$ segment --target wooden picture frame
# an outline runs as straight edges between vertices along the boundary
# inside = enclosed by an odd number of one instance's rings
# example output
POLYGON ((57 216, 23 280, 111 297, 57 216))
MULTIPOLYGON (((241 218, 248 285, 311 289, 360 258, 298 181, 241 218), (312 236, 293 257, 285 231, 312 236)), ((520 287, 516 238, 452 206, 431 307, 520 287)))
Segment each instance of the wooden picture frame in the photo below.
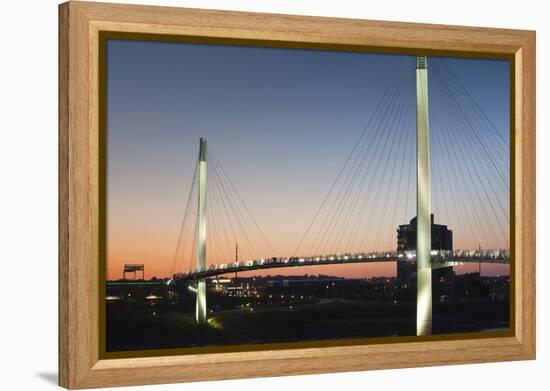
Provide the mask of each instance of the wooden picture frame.
POLYGON ((70 389, 304 374, 531 359, 535 359, 535 33, 530 31, 266 14, 70 1, 59 6, 59 384, 70 389), (103 358, 100 351, 101 297, 102 276, 99 266, 101 250, 99 209, 102 202, 100 175, 104 158, 100 153, 101 73, 99 69, 101 33, 105 31, 128 34, 157 34, 174 38, 185 37, 201 42, 215 41, 278 47, 292 47, 434 55, 452 55, 509 59, 511 63, 512 151, 513 174, 511 179, 513 231, 510 238, 513 260, 511 267, 512 332, 503 336, 473 338, 417 337, 395 341, 374 339, 370 344, 318 345, 298 345, 291 348, 263 349, 151 357, 103 358))

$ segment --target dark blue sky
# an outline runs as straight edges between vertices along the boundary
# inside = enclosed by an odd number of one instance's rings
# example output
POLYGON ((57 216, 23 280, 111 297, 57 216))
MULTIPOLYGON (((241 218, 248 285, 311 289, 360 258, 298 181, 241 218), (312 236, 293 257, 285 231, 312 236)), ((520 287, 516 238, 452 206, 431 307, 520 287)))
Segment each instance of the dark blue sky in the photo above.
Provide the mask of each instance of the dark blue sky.
MULTIPOLYGON (((373 174, 376 164, 385 155, 380 146, 369 153, 364 169, 365 175, 373 175, 372 188, 379 189, 380 199, 366 207, 382 233, 378 239, 366 242, 370 246, 395 247, 395 227, 414 216, 415 60, 412 56, 153 42, 109 40, 107 56, 108 125, 108 213, 110 262, 118 264, 138 258, 157 257, 167 264, 173 253, 198 151, 198 138, 205 137, 276 250, 283 254, 290 254, 308 225, 390 83, 405 74, 404 87, 395 105, 401 107, 394 114, 403 118, 391 141, 394 146, 385 172, 391 172, 392 162, 396 158, 393 180, 373 174)), ((481 237, 488 247, 507 247, 507 232, 480 235, 476 232, 465 232, 481 220, 496 228, 507 224, 508 194, 494 177, 498 169, 508 175, 509 156, 504 147, 509 141, 509 65, 507 61, 429 58, 429 64, 437 66, 443 78, 450 78, 446 66, 452 70, 490 122, 485 121, 457 85, 448 79, 449 85, 466 114, 451 107, 452 98, 430 68, 430 104, 432 145, 432 173, 432 207, 438 220, 455 231, 455 247, 473 245, 472 239, 481 237), (469 214, 459 209, 478 200, 469 214), (468 115, 475 130, 469 131, 468 115), (503 214, 498 203, 507 206, 503 214), (500 147, 497 138, 505 140, 500 147), (448 148, 459 145, 454 152, 448 148), (456 173, 461 168, 463 176, 456 173)), ((361 200, 369 191, 357 188, 361 200)))

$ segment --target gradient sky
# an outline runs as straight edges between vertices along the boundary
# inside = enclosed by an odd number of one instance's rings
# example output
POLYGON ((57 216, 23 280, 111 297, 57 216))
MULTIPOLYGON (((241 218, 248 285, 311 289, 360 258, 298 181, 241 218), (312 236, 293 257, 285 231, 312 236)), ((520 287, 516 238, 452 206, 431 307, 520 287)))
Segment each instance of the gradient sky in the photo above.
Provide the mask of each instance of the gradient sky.
MULTIPOLYGON (((372 236, 349 244, 351 250, 396 249, 396 225, 407 223, 415 214, 414 134, 415 130, 415 58, 411 56, 153 42, 109 40, 107 48, 107 142, 108 278, 120 278, 123 263, 145 263, 147 276, 165 277, 170 274, 181 224, 197 158, 199 137, 206 139, 274 249, 273 255, 259 239, 255 256, 288 256, 292 254, 371 116, 381 125, 366 129, 365 135, 375 140, 375 132, 383 123, 381 110, 376 108, 388 86, 404 74, 403 87, 395 103, 395 117, 400 119, 384 149, 373 142, 361 169, 368 186, 356 189, 358 204, 371 193, 373 200, 365 202, 365 217, 349 208, 349 221, 342 213, 340 240, 353 237, 345 228, 355 226, 366 231, 368 221, 372 236), (380 173, 392 172, 391 179, 375 171, 377 161, 382 161, 380 173)), ((509 63, 504 61, 464 59, 433 59, 434 63, 445 61, 477 103, 489 121, 475 133, 468 130, 460 111, 451 108, 443 86, 430 72, 430 106, 432 141, 432 209, 439 223, 448 224, 454 233, 455 248, 476 247, 480 244, 486 248, 508 248, 508 193, 494 174, 500 169, 508 182, 509 154, 494 142, 494 132, 509 143, 509 63), (454 152, 444 148, 448 144, 459 145, 454 152), (473 206, 465 211, 461 204, 473 206)), ((355 276, 396 274, 389 265, 355 265, 351 267, 306 268, 298 273, 319 273, 355 276)), ((194 263, 193 249, 178 255, 178 269, 194 263)), ((320 224, 314 225, 301 250, 315 249, 315 236, 320 224)), ((328 241, 325 251, 339 249, 339 243, 328 241)), ((483 123, 484 117, 474 110, 473 121, 483 123)), ((472 110, 465 95, 457 95, 466 102, 465 110, 472 110)), ((214 247, 208 263, 223 263, 213 257, 214 247)), ((243 244, 243 257, 250 255, 243 244)))

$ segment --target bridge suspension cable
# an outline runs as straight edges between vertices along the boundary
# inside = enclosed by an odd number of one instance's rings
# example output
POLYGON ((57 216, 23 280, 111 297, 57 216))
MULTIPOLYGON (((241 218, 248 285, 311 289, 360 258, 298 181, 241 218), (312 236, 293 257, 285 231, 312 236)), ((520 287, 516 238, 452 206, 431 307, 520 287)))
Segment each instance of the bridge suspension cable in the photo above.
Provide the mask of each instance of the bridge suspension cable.
MULTIPOLYGON (((180 228, 175 252, 171 267, 171 277, 175 274, 179 265, 178 264, 178 257, 180 253, 186 254, 186 250, 190 244, 195 242, 196 229, 196 225, 189 224, 189 219, 191 214, 192 196, 196 193, 198 166, 198 159, 196 160, 191 184, 180 228), (190 231, 193 238, 190 241, 189 237, 190 231)), ((185 264, 184 267, 189 265, 185 264)), ((190 247, 194 249, 194 246, 190 247)))
MULTIPOLYGON (((433 120, 436 131, 433 136, 435 149, 439 154, 442 167, 453 167, 455 191, 462 199, 462 206, 459 210, 463 211, 470 229, 471 245, 475 245, 476 239, 487 243, 490 237, 490 246, 508 248, 509 218, 509 178, 502 168, 509 170, 509 149, 505 139, 506 131, 495 134, 496 129, 469 92, 464 87, 451 69, 446 59, 433 60, 433 79, 434 93, 440 98, 432 106, 433 120), (476 117, 469 113, 473 111, 477 113, 476 117), (488 119, 481 123, 482 118, 488 119)), ((441 198, 445 201, 446 192, 441 189, 433 194, 436 199, 441 198)), ((439 176, 434 172, 436 181, 439 176)))
MULTIPOLYGON (((390 82, 379 102, 361 133, 323 200, 298 243, 293 254, 297 254, 301 251, 308 253, 321 252, 327 249, 327 241, 339 224, 339 220, 345 217, 348 221, 352 215, 352 208, 347 209, 349 213, 343 214, 341 210, 348 206, 356 205, 365 186, 367 182, 366 172, 372 172, 372 168, 365 165, 370 162, 379 164, 379 160, 373 159, 369 162, 368 158, 371 151, 381 155, 388 141, 389 134, 387 130, 392 116, 396 111, 396 103, 402 96, 402 92, 407 82, 407 69, 413 61, 406 61, 402 66, 399 75, 390 82), (305 251, 303 247, 307 239, 309 243, 309 250, 305 251), (313 229, 318 222, 321 225, 313 229), (385 146, 381 147, 382 140, 385 146), (362 179, 358 182, 358 177, 362 179)), ((341 231, 338 236, 342 237, 341 231)))
MULTIPOLYGON (((263 256, 274 256, 274 250, 262 229, 233 182, 217 156, 208 145, 208 182, 206 194, 207 211, 206 216, 206 230, 207 234, 206 259, 208 265, 234 262, 234 248, 237 243, 240 249, 239 254, 245 259, 251 259, 263 256)), ((171 270, 172 276, 179 271, 196 269, 197 222, 198 215, 193 213, 197 206, 197 162, 189 191, 178 238, 171 270)))
MULTIPOLYGON (((395 230, 414 216, 414 193, 411 185, 415 164, 414 132, 415 128, 413 70, 412 62, 404 61, 404 68, 397 78, 391 81, 321 203, 297 244, 292 255, 305 255, 393 249, 396 243, 395 230)), ((441 223, 447 224, 455 233, 455 246, 476 247, 480 241, 487 247, 508 248, 509 202, 509 145, 505 130, 497 128, 445 58, 433 58, 430 75, 432 156, 431 175, 434 183, 432 189, 433 209, 441 223)))
MULTIPOLYGON (((396 230, 400 224, 406 224, 415 214, 415 100, 414 57, 403 57, 402 69, 391 79, 361 132, 297 243, 292 256, 385 251, 395 249, 396 230)), ((487 114, 448 59, 435 57, 430 60, 429 82, 430 86, 431 188, 432 210, 438 222, 447 225, 454 232, 454 248, 476 248, 480 242, 486 248, 507 248, 509 233, 510 145, 506 131, 487 114)), ((228 173, 220 158, 209 148, 207 204, 207 260, 209 265, 234 262, 234 248, 238 243, 242 259, 276 258, 277 253, 228 173)), ((193 211, 196 205, 197 174, 195 169, 178 238, 172 271, 193 269, 196 264, 197 221, 193 211)))

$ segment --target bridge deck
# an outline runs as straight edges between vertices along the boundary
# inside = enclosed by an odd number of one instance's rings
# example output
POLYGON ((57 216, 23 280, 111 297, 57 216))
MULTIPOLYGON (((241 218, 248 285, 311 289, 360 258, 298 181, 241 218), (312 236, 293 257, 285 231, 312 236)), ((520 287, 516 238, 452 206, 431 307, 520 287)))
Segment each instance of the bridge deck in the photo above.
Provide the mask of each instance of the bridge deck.
MULTIPOLYGON (((401 261, 414 261, 414 258, 403 257, 392 254, 393 255, 380 256, 376 257, 370 256, 351 256, 320 258, 279 258, 274 260, 245 261, 228 265, 212 265, 207 270, 182 273, 174 275, 174 281, 189 281, 221 275, 242 272, 258 270, 281 268, 343 264, 392 262, 401 261)), ((457 265, 463 263, 492 263, 509 264, 509 258, 502 256, 482 256, 478 257, 468 256, 455 256, 447 258, 437 257, 432 257, 433 268, 457 265)))

